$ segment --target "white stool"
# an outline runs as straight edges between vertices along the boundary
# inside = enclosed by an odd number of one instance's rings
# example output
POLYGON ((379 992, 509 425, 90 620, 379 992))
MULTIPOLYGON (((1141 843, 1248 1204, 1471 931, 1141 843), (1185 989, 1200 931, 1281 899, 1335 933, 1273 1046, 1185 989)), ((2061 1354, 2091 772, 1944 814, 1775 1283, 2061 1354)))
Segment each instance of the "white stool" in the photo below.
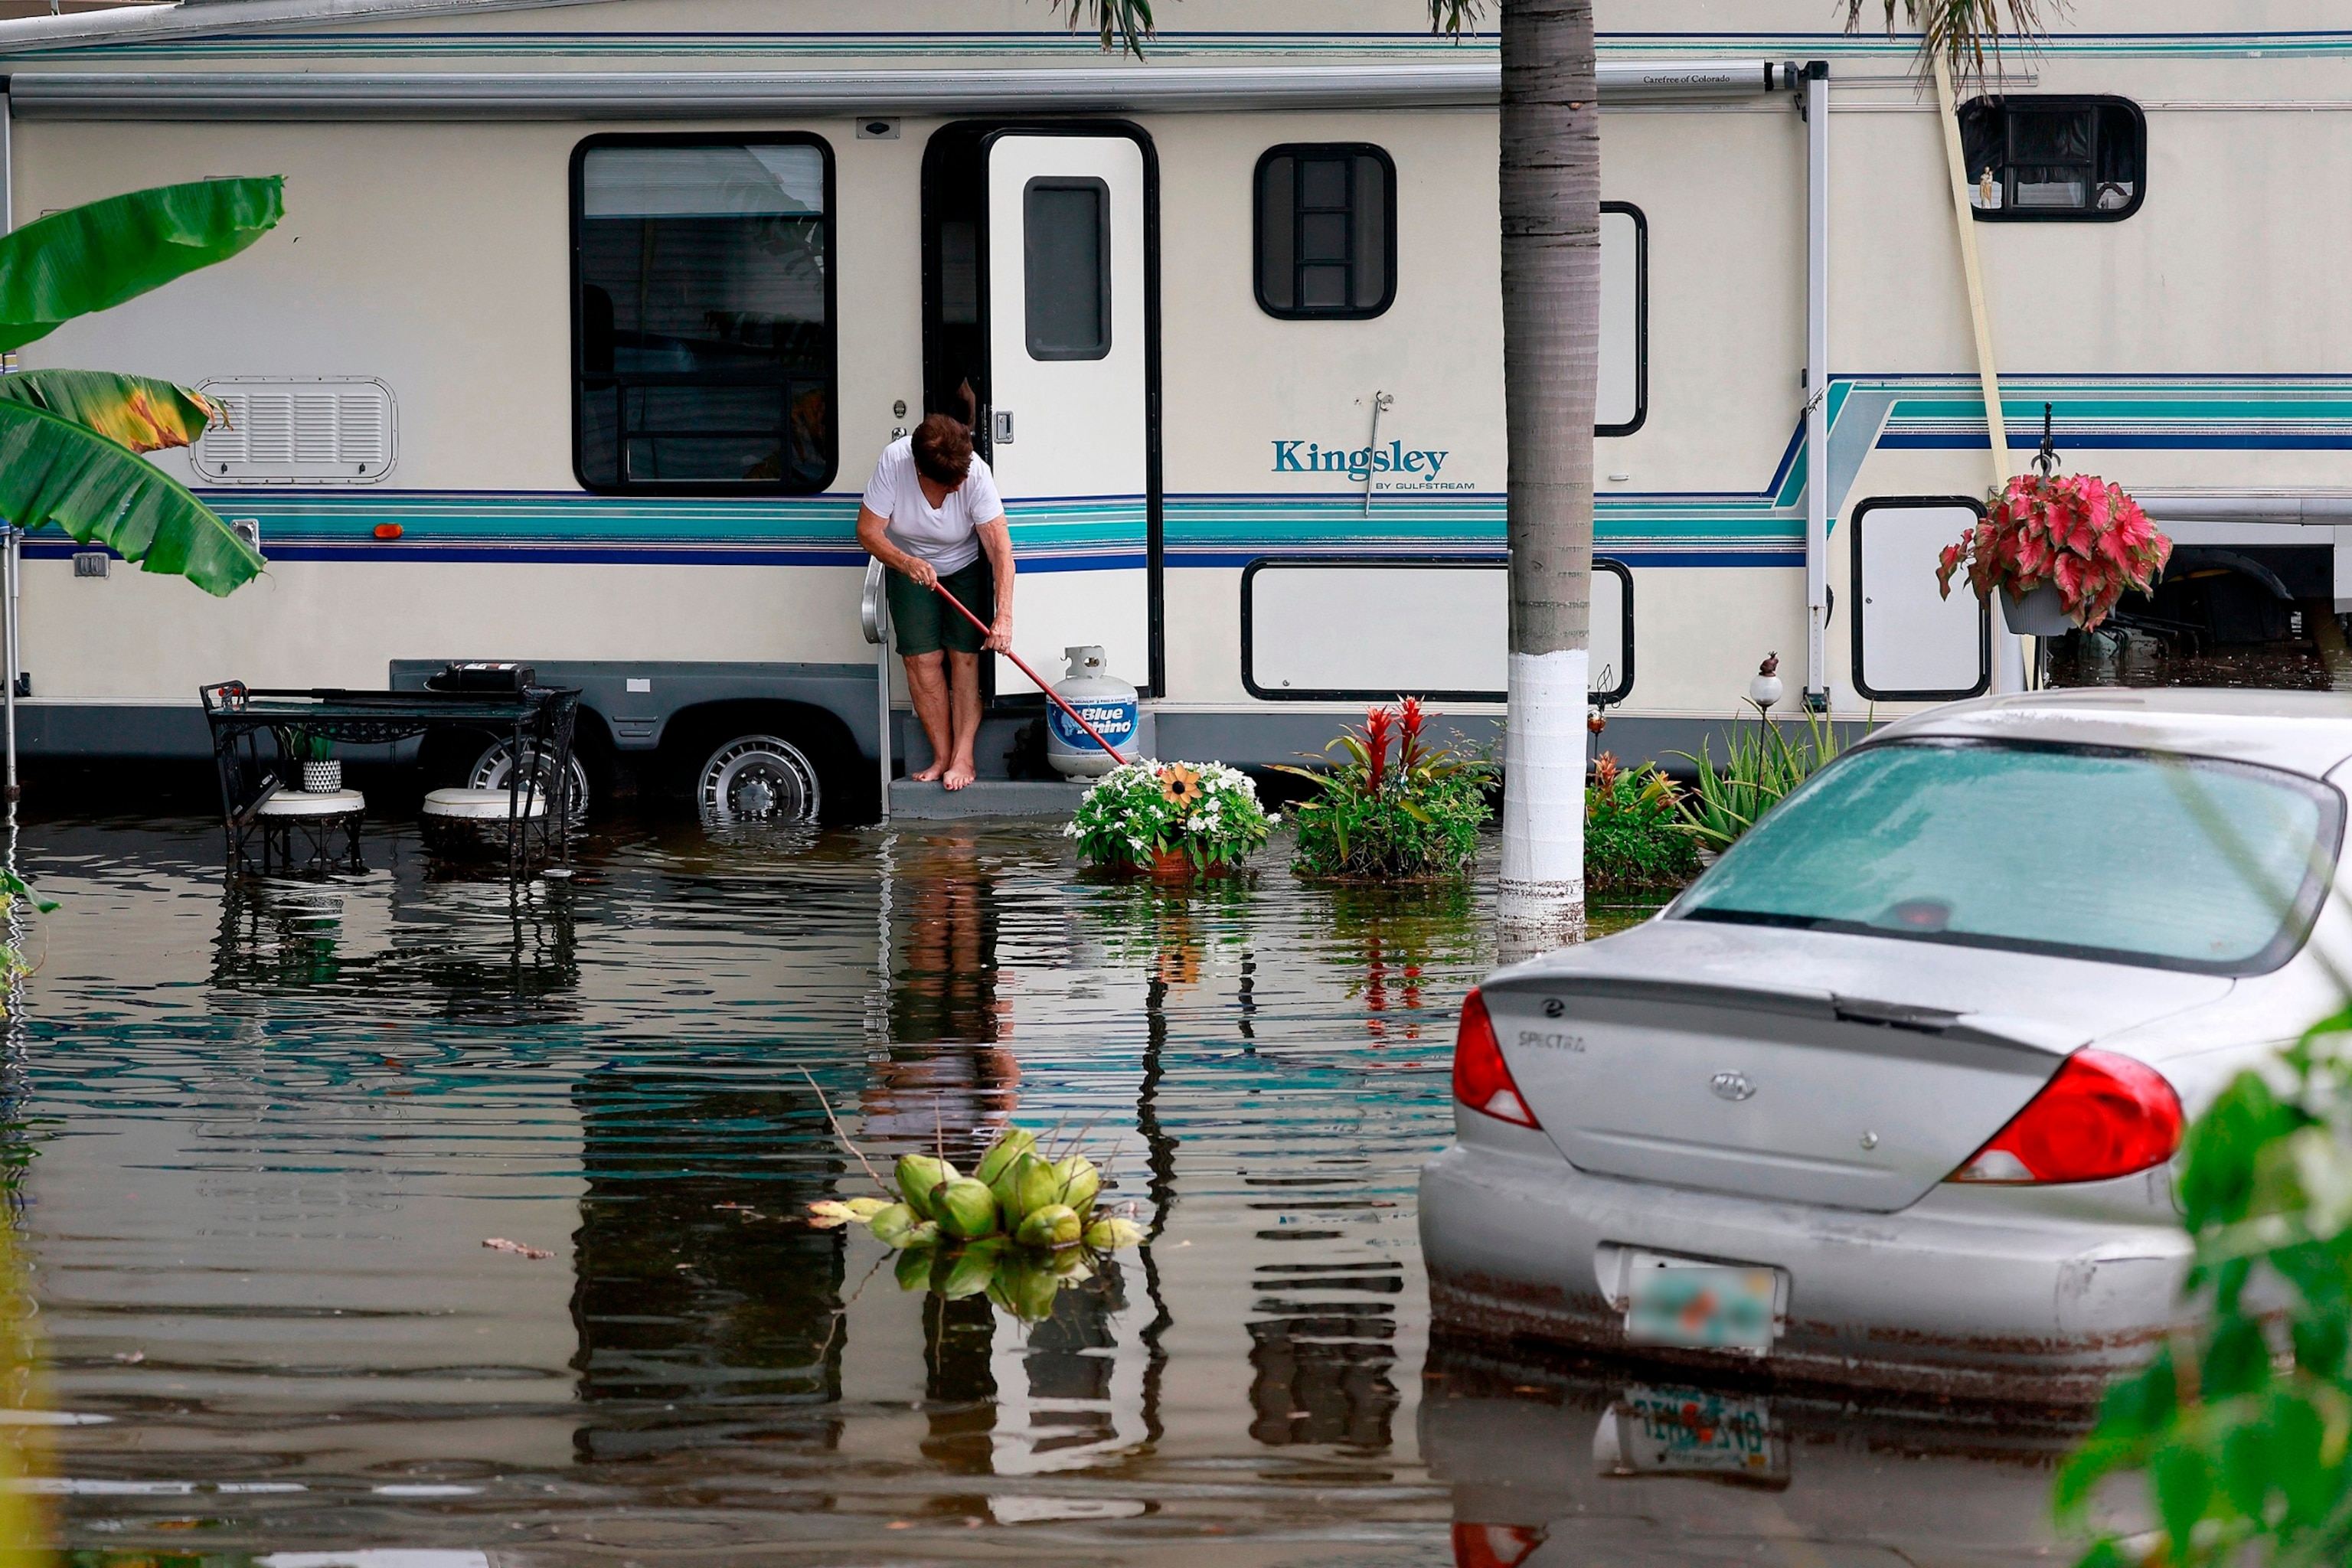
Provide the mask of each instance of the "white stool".
POLYGON ((302 868, 336 868, 341 862, 353 872, 364 870, 360 850, 360 832, 366 806, 363 794, 352 788, 315 793, 280 788, 259 804, 253 813, 261 836, 263 874, 268 875, 274 860, 285 871, 302 868), (338 834, 345 840, 341 853, 335 846, 338 834), (298 859, 297 844, 309 852, 298 859))
POLYGON ((455 858, 474 858, 488 854, 509 852, 518 806, 521 811, 526 839, 534 830, 544 838, 549 805, 545 793, 536 792, 520 801, 505 788, 451 788, 433 789, 424 799, 419 834, 429 852, 455 858))

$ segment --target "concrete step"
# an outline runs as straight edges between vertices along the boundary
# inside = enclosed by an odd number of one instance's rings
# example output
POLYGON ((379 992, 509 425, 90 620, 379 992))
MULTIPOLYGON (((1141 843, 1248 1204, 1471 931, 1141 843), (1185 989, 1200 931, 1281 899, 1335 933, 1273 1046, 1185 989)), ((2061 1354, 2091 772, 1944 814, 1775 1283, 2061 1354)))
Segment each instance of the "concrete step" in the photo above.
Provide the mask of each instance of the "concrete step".
POLYGON ((1067 816, 1075 810, 1087 787, 1087 784, 981 778, 961 791, 950 792, 936 782, 920 783, 900 778, 891 784, 891 816, 916 820, 943 820, 986 816, 1067 816))

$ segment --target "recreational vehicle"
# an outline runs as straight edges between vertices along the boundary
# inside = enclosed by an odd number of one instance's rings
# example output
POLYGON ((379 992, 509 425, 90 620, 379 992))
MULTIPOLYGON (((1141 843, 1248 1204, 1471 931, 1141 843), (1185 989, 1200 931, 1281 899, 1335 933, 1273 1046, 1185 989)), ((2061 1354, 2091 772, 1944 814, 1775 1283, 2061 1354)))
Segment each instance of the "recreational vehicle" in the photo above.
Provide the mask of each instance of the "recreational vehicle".
MULTIPOLYGON (((870 813, 878 769, 924 745, 901 700, 886 723, 862 617, 855 502, 880 449, 931 410, 972 423, 1007 500, 1019 568, 1014 647, 1042 671, 1089 644, 1142 693, 1149 751, 1259 765, 1318 748, 1368 701, 1421 693, 1478 740, 1502 713, 1506 477, 1494 37, 1433 37, 1421 0, 1174 0, 1141 60, 1103 51, 1044 0, 196 0, 5 23, 6 213, 15 223, 132 187, 282 173, 288 216, 243 257, 31 344, 22 363, 131 369, 205 388, 232 418, 162 464, 257 536, 269 573, 223 601, 36 531, 22 544, 20 724, 28 754, 202 755, 201 682, 383 688, 463 658, 514 659, 584 691, 583 753, 594 784, 689 791, 714 811, 870 813)), ((1943 102, 1907 38, 1847 32, 1832 0, 1601 1, 1602 280, 1591 683, 1621 756, 1693 751, 1738 715, 1759 660, 1778 652, 1793 708, 1860 722, 2036 674, 1995 613, 1936 590, 1935 557, 2050 432, 2059 462, 2126 484, 2180 545, 2173 582, 2138 621, 2179 668, 2218 641, 2301 646, 2324 685, 2352 596, 2351 208, 2330 194, 2352 153, 2352 27, 2324 0, 2077 0, 2045 43, 2008 47, 1943 102)), ((1018 769, 1038 692, 999 659, 982 771, 1018 769)), ((495 751, 427 762, 490 779, 512 761, 495 751)))

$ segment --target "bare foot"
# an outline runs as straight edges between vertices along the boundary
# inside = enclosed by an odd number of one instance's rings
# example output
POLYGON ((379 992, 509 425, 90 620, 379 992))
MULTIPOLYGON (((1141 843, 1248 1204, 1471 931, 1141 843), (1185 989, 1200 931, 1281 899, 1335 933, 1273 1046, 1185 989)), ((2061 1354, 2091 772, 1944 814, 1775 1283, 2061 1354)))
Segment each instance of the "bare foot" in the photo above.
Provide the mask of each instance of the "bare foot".
POLYGON ((944 764, 936 762, 925 769, 907 775, 910 782, 935 782, 940 779, 946 769, 944 764))
POLYGON ((960 759, 945 772, 942 783, 947 791, 958 791, 972 784, 976 777, 976 764, 971 759, 960 759))

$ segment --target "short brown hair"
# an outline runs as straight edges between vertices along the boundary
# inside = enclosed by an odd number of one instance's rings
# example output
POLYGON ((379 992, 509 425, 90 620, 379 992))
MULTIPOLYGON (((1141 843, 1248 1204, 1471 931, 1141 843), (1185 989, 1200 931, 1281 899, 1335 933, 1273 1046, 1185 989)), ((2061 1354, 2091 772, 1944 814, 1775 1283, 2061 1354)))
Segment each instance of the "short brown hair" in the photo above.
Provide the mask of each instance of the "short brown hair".
POLYGON ((921 474, 938 484, 959 488, 967 477, 974 450, 970 428, 950 415, 935 412, 923 419, 911 435, 911 450, 914 463, 921 474))

